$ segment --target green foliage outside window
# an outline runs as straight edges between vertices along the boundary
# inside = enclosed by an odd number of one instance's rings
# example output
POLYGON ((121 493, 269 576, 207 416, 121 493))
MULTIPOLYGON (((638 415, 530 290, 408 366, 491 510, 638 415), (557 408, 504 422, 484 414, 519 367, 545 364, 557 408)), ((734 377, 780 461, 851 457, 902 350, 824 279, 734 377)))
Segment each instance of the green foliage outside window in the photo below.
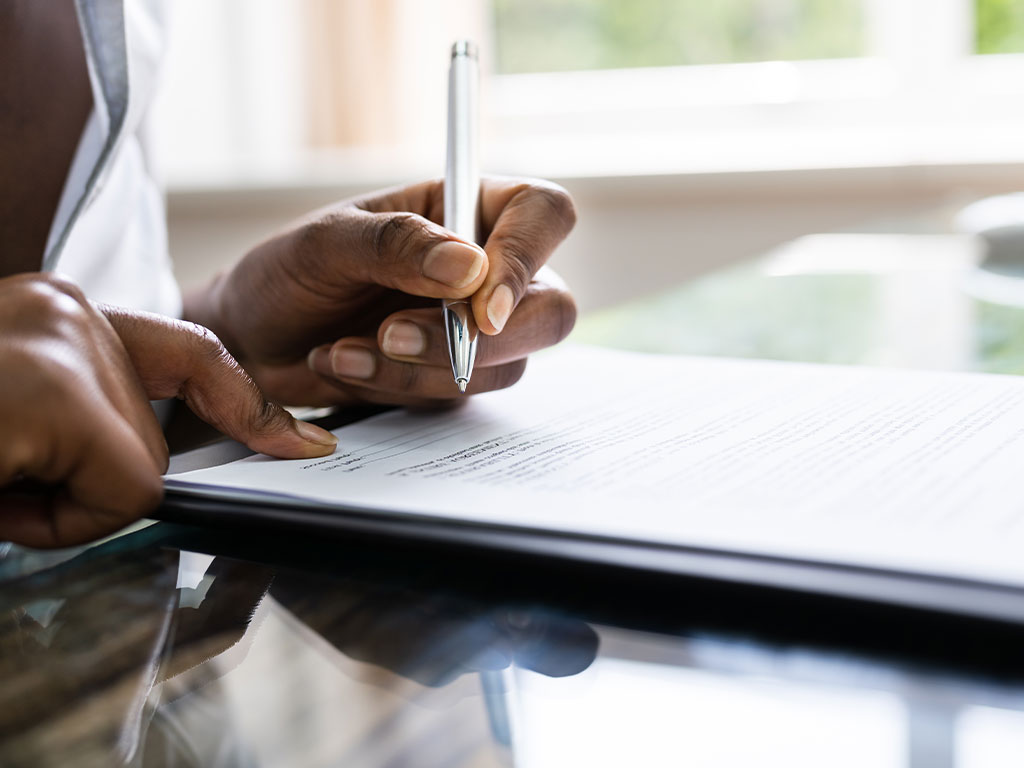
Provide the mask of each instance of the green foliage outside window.
POLYGON ((976 0, 975 9, 975 41, 977 54, 989 54, 1024 52, 1024 0, 976 0))
POLYGON ((512 73, 782 60, 855 57, 864 54, 862 0, 494 0, 499 72, 512 73))

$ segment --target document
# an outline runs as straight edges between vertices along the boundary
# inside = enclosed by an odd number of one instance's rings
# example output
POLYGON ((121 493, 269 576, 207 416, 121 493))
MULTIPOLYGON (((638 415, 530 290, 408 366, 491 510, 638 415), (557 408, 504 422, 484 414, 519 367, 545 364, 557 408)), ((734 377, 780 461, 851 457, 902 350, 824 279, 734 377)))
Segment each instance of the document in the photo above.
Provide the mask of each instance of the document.
POLYGON ((533 358, 522 381, 508 390, 473 397, 463 408, 442 412, 392 411, 334 431, 340 442, 334 455, 315 460, 279 460, 257 455, 226 465, 166 477, 167 492, 255 501, 279 501, 332 514, 363 512, 707 549, 1024 586, 1024 377, 879 369, 780 362, 648 355, 582 347, 560 347, 533 358))

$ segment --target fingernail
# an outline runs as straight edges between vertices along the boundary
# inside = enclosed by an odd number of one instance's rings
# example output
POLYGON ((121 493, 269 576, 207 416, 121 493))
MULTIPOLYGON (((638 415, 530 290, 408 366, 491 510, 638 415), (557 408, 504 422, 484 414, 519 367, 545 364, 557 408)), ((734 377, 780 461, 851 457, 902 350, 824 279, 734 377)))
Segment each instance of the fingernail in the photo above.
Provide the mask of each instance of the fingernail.
POLYGON ((425 257, 423 264, 423 274, 428 278, 445 284, 454 288, 460 288, 470 284, 479 276, 484 267, 485 257, 481 248, 450 239, 434 246, 425 257))
POLYGON ((295 421, 296 430, 303 439, 314 444, 326 446, 336 446, 338 442, 338 438, 328 431, 321 428, 313 424, 299 420, 295 421))
POLYGON ((513 309, 514 297, 512 290, 509 286, 502 284, 497 287, 492 293, 487 305, 487 317, 497 331, 501 331, 506 323, 513 309))
POLYGON ((330 345, 324 345, 315 348, 310 351, 307 357, 307 365, 313 371, 319 373, 326 373, 328 368, 330 345))
POLYGON ((364 348, 351 346, 342 346, 334 349, 331 356, 331 364, 333 372, 338 376, 347 378, 366 379, 372 377, 375 371, 376 363, 374 355, 364 348))
POLYGON ((407 321, 395 321, 386 329, 381 342, 381 347, 384 352, 391 355, 411 357, 421 355, 425 347, 425 339, 422 330, 414 323, 407 321))

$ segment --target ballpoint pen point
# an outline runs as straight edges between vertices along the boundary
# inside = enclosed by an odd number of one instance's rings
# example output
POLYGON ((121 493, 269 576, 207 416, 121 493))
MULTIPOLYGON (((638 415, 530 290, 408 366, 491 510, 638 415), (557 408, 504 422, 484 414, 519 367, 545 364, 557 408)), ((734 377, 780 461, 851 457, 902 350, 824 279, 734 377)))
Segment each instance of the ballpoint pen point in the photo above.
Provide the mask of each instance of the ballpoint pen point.
POLYGON ((464 394, 468 385, 468 379, 462 378, 457 378, 456 382, 460 392, 464 394))

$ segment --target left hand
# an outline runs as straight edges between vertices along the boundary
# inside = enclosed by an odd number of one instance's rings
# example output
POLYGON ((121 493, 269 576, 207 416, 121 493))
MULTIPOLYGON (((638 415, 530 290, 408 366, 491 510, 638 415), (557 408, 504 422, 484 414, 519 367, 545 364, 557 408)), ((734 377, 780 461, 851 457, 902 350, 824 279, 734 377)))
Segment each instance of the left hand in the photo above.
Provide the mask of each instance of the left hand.
POLYGON ((323 405, 365 402, 407 405, 438 405, 459 399, 449 362, 439 298, 469 298, 481 332, 476 365, 468 390, 470 394, 511 386, 522 375, 527 355, 562 340, 575 325, 576 307, 569 291, 545 263, 576 222, 573 201, 563 189, 547 182, 489 178, 482 181, 480 203, 482 249, 440 226, 443 215, 443 181, 436 180, 347 201, 315 213, 291 229, 258 246, 203 293, 187 300, 187 318, 212 328, 271 399, 292 405, 323 405))

